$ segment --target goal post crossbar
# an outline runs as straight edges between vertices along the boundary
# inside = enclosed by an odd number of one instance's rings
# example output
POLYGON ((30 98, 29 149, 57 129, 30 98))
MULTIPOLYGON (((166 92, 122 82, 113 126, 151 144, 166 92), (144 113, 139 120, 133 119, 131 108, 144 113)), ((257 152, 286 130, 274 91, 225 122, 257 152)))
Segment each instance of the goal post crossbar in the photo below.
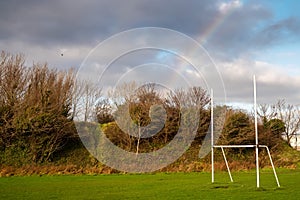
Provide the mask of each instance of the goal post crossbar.
POLYGON ((215 145, 212 147, 219 148, 252 148, 257 146, 255 145, 215 145))

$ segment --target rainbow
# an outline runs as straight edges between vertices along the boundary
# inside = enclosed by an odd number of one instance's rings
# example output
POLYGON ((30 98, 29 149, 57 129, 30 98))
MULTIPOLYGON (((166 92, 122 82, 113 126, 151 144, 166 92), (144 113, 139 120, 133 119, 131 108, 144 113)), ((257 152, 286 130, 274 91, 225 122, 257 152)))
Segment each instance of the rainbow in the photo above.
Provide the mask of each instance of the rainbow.
POLYGON ((202 34, 198 36, 196 40, 201 44, 205 43, 213 33, 217 31, 220 26, 228 19, 228 17, 232 15, 232 14, 236 9, 236 8, 240 6, 240 2, 238 1, 233 1, 230 3, 228 3, 229 5, 230 6, 223 11, 220 10, 218 15, 214 18, 212 23, 211 23, 205 28, 203 33, 202 34))
MULTIPOLYGON (((219 29, 222 24, 227 21, 227 20, 236 10, 238 8, 241 6, 241 2, 238 0, 232 0, 232 1, 226 4, 220 5, 220 9, 218 15, 213 19, 212 23, 209 23, 207 27, 201 30, 200 29, 200 34, 196 37, 194 38, 196 42, 198 42, 199 45, 203 47, 203 46, 214 33, 219 29)), ((180 69, 177 71, 181 72, 185 72, 186 67, 186 63, 180 62, 182 63, 177 63, 180 69)), ((190 49, 188 53, 188 54, 192 56, 197 56, 197 51, 200 49, 190 49)), ((199 73, 195 75, 199 76, 199 73)), ((205 82, 207 85, 206 81, 205 82)))

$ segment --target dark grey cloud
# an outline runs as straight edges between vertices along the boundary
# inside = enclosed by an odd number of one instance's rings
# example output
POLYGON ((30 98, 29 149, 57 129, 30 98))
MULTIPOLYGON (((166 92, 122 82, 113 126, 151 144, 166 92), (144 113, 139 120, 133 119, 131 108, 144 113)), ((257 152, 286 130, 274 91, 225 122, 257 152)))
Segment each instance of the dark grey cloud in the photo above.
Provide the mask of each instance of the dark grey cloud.
POLYGON ((101 0, 79 1, 65 0, 39 1, 33 0, 25 1, 12 0, 12 1, 0 1, 0 40, 11 41, 20 40, 29 44, 35 44, 43 46, 64 45, 93 45, 112 35, 122 31, 137 27, 154 26, 169 28, 182 32, 192 37, 196 38, 204 34, 215 22, 219 23, 214 29, 211 34, 206 36, 208 41, 206 47, 213 52, 216 56, 229 57, 237 57, 244 52, 254 48, 260 45, 261 48, 277 42, 282 38, 291 37, 299 33, 299 23, 295 20, 289 19, 274 23, 261 30, 256 29, 262 24, 268 25, 272 20, 272 11, 262 6, 258 6, 256 2, 251 2, 239 7, 230 9, 224 14, 221 9, 222 1, 201 0, 183 1, 182 0, 164 1, 154 0, 150 1, 140 0, 129 1, 115 0, 101 0))
MULTIPOLYGON (((201 36, 222 14, 220 9, 221 1, 202 0, 182 1, 183 0, 164 1, 154 0, 150 1, 138 0, 131 1, 113 0, 101 0, 79 1, 65 0, 39 1, 33 0, 25 1, 12 0, 12 1, 0 1, 0 40, 20 40, 40 45, 67 44, 93 44, 97 41, 102 40, 121 31, 137 27, 150 26, 155 26, 173 29, 184 33, 192 37, 201 36)), ((261 30, 257 30, 258 25, 271 23, 272 13, 269 9, 251 2, 242 6, 229 10, 230 14, 224 14, 224 18, 209 37, 209 46, 214 46, 213 50, 219 49, 220 52, 225 51, 234 55, 242 52, 259 43, 266 46, 278 41, 283 37, 292 37, 299 32, 299 24, 297 20, 289 19, 274 23, 261 30)))
POLYGON ((59 1, 56 0, 52 1, 26 1, 26 3, 22 1, 12 1, 10 5, 6 2, 1 4, 0 24, 2 28, 0 32, 0 37, 3 38, 15 40, 21 40, 32 43, 44 45, 56 43, 74 43, 78 44, 82 43, 89 42, 91 38, 95 38, 99 34, 106 33, 110 26, 112 18, 110 13, 110 9, 105 6, 105 3, 96 3, 91 1, 86 4, 81 3, 81 1, 76 2, 74 1, 59 1))
POLYGON ((104 38, 121 31, 136 27, 149 26, 160 26, 170 28, 190 34, 196 33, 200 27, 209 21, 209 17, 213 14, 213 10, 208 8, 214 3, 207 1, 194 1, 190 3, 183 1, 136 1, 125 2, 120 0, 110 1, 112 0, 90 1, 85 2, 68 0, 60 1, 55 0, 51 1, 14 1, 1 1, 0 6, 0 24, 1 28, 0 35, 0 39, 18 39, 40 44, 63 43, 86 43, 92 40, 103 40, 104 38))
MULTIPOLYGON (((240 1, 220 0, 213 1, 209 0, 192 0, 188 1, 178 0, 167 1, 157 0, 134 0, 130 1, 116 0, 90 0, 86 1, 70 0, 30 0, 26 1, 16 0, 0 1, 0 49, 12 52, 22 52, 29 58, 29 62, 34 61, 46 61, 59 68, 79 67, 84 58, 93 47, 105 39, 115 34, 132 28, 152 26, 172 29, 183 33, 202 42, 214 60, 219 61, 229 93, 231 99, 245 98, 252 87, 246 86, 251 79, 252 70, 246 71, 240 76, 234 76, 230 73, 226 74, 226 67, 222 66, 223 62, 231 62, 239 68, 244 63, 233 63, 237 59, 243 58, 254 51, 262 51, 287 42, 300 41, 300 20, 295 17, 278 20, 270 7, 263 5, 264 1, 246 1, 243 5, 239 5, 240 1), (63 48, 64 57, 59 56, 63 48), (248 90, 240 90, 245 86, 248 90), (242 76, 250 75, 247 79, 242 76)), ((287 80, 278 85, 273 81, 266 83, 264 90, 269 92, 263 93, 270 95, 277 90, 273 88, 281 88, 282 94, 296 99, 297 84, 291 84, 287 80)), ((123 61, 123 71, 117 68, 112 72, 115 74, 123 72, 126 68, 123 61)), ((147 62, 147 56, 133 57, 147 62)), ((245 69, 253 67, 250 63, 245 69)), ((273 72, 268 67, 268 72, 273 72)), ((111 48, 108 52, 115 50, 111 48)))

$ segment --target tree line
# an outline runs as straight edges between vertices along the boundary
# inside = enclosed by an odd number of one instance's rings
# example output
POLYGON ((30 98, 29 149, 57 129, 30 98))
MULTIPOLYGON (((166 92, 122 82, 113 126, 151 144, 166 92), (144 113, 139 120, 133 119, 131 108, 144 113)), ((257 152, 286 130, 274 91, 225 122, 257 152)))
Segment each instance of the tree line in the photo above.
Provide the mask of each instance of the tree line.
MULTIPOLYGON (((96 121, 102 130, 113 143, 125 150, 137 153, 153 151, 162 147, 172 140, 180 128, 181 120, 191 120, 186 116, 182 116, 182 110, 188 108, 196 109, 199 113, 198 128, 193 145, 200 145, 208 131, 210 120, 210 97, 202 87, 193 87, 185 89, 177 89, 173 92, 166 92, 159 90, 155 84, 150 83, 139 87, 135 82, 125 83, 110 91, 104 95, 100 88, 86 81, 75 80, 75 70, 61 71, 51 68, 46 64, 34 64, 29 67, 25 65, 25 58, 21 55, 12 55, 1 51, 0 60, 0 158, 2 163, 18 159, 20 163, 32 162, 39 163, 50 161, 57 152, 65 151, 70 141, 80 141, 76 132, 74 121, 96 121)), ((297 106, 287 104, 282 100, 273 105, 261 105, 258 113, 260 117, 259 131, 260 141, 272 148, 277 147, 282 141, 282 133, 286 140, 289 144, 293 136, 298 133, 300 126, 299 110, 297 106)), ((226 110, 225 122, 219 142, 223 144, 254 144, 254 121, 252 115, 242 110, 235 110, 229 107, 223 106, 226 110)))
MULTIPOLYGON (((186 89, 178 89, 173 92, 162 94, 157 91, 155 84, 150 83, 138 88, 133 82, 125 84, 111 92, 110 97, 99 102, 96 106, 97 122, 102 124, 102 129, 106 135, 113 143, 122 148, 136 153, 154 151, 168 144, 175 136, 179 130, 181 120, 187 120, 181 114, 181 109, 186 106, 190 108, 199 110, 198 126, 193 145, 200 146, 209 131, 210 122, 210 98, 207 92, 200 87, 194 87, 186 89), (155 123, 160 125, 159 121, 151 121, 153 108, 159 109, 154 105, 161 105, 165 111, 166 117, 164 125, 157 130, 155 123), (146 129, 144 133, 140 128, 148 125, 151 123, 155 124, 150 127, 156 131, 154 137, 140 137, 144 134, 151 133, 152 129, 146 129), (138 128, 135 132, 131 128, 131 124, 135 124, 138 128), (130 117, 123 117, 126 110, 129 110, 130 117), (125 97, 119 94, 133 94, 125 97), (123 107, 125 107, 125 111, 121 112, 123 107), (125 125, 120 127, 120 123, 125 125)), ((258 126, 260 144, 268 145, 272 149, 282 145, 284 135, 288 145, 293 135, 299 128, 294 122, 283 117, 288 113, 296 114, 299 111, 289 105, 283 109, 285 102, 280 100, 276 105, 260 105, 259 110, 260 122, 258 126), (275 112, 282 113, 276 118, 275 112), (291 124, 294 124, 293 129, 290 129, 291 124)), ((224 112, 221 128, 221 135, 217 142, 220 144, 233 144, 237 145, 242 144, 255 144, 254 127, 254 118, 252 114, 244 110, 238 110, 225 106, 216 106, 215 110, 224 112)), ((163 116, 165 113, 157 111, 158 115, 163 116)), ((300 117, 292 120, 300 121, 300 117)))

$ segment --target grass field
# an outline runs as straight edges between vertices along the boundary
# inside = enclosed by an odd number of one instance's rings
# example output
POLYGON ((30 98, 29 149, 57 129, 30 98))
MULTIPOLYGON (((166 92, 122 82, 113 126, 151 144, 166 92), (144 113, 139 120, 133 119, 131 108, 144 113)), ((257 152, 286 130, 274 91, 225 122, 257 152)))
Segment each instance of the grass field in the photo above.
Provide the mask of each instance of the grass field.
POLYGON ((215 177, 217 182, 213 184, 210 183, 211 173, 177 173, 135 174, 131 175, 127 174, 101 175, 94 176, 90 175, 68 176, 44 176, 4 177, 0 178, 0 199, 267 199, 271 200, 278 199, 300 199, 300 171, 279 170, 278 175, 282 188, 277 188, 273 173, 269 170, 261 172, 261 189, 256 189, 256 182, 255 171, 251 172, 237 172, 233 173, 234 183, 229 182, 228 173, 218 172, 215 177))

